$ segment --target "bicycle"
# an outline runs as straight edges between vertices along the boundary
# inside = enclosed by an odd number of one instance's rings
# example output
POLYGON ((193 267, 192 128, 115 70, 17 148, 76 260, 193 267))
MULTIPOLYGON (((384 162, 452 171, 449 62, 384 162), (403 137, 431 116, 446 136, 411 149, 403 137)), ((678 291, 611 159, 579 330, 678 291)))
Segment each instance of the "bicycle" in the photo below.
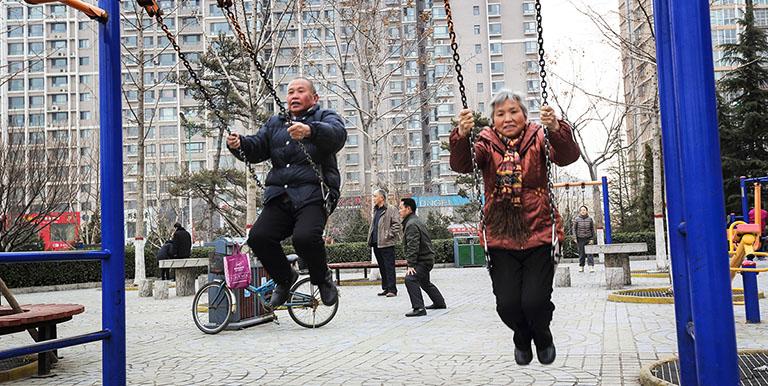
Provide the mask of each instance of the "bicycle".
MULTIPOLYGON (((192 307, 193 320, 198 328, 206 334, 215 334, 225 329, 236 309, 235 295, 223 279, 217 279, 202 286, 195 295, 192 307)), ((308 328, 320 328, 332 320, 338 309, 338 302, 330 306, 325 306, 321 301, 318 287, 311 283, 309 277, 305 277, 294 284, 290 289, 288 302, 277 309, 287 309, 290 316, 300 326, 308 328)), ((275 289, 275 281, 271 279, 264 284, 258 287, 251 285, 244 289, 256 295, 259 302, 266 309, 271 309, 266 297, 275 289)))

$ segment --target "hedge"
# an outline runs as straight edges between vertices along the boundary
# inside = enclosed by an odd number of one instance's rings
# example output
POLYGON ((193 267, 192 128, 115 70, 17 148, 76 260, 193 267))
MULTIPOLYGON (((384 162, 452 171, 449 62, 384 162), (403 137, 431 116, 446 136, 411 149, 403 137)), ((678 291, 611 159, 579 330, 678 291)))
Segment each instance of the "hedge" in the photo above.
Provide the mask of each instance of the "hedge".
MULTIPOLYGON (((97 261, 73 261, 68 262, 20 263, 10 263, 0 264, 0 276, 10 288, 67 284, 91 282, 101 282, 101 264, 97 261)), ((147 277, 159 277, 159 272, 156 256, 157 248, 147 244, 145 248, 145 271, 147 277)), ((135 254, 133 245, 127 245, 125 253, 125 269, 126 279, 134 279, 135 267, 135 254)), ((212 248, 192 248, 192 258, 207 258, 213 250, 212 248)))
MULTIPOLYGON (((100 263, 95 261, 80 261, 76 262, 26 263, 0 264, 0 276, 10 288, 92 282, 101 281, 101 274, 100 263)), ((365 242, 356 242, 352 243, 339 243, 327 246, 328 254, 329 263, 343 262, 370 261, 370 249, 365 242)), ((613 243, 645 242, 649 247, 648 255, 655 255, 655 240, 653 232, 638 232, 634 233, 619 233, 613 234, 613 243)), ((436 263, 452 263, 454 259, 453 254, 453 240, 449 239, 433 240, 436 256, 436 263)), ((159 271, 156 258, 157 248, 148 245, 145 249, 145 268, 147 277, 159 277, 159 271)), ((125 271, 127 279, 132 279, 134 275, 134 246, 129 244, 126 248, 125 271)), ((568 236, 563 247, 564 257, 569 258, 577 257, 576 246, 572 236, 568 236)), ((213 250, 212 248, 192 248, 192 258, 207 258, 213 250)), ((395 248, 397 258, 402 260, 403 256, 402 244, 398 243, 395 248)), ((291 245, 285 247, 287 253, 295 253, 291 245)), ((201 266, 201 272, 206 271, 201 266)))

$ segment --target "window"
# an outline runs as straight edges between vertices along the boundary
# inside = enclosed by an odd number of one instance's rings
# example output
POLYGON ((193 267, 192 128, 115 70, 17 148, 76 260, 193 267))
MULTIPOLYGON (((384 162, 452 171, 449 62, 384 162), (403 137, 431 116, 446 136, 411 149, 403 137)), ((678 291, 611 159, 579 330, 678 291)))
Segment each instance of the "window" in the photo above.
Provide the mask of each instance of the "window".
POLYGON ((160 149, 161 156, 175 156, 177 153, 177 145, 174 143, 170 144, 161 144, 160 149))
POLYGON ((178 132, 176 126, 160 126, 160 138, 174 138, 176 137, 178 132))
POLYGON ((348 135, 346 142, 346 145, 349 146, 358 146, 358 135, 354 134, 356 135, 348 135))
POLYGON ((161 66, 171 66, 175 64, 176 62, 176 58, 175 53, 163 53, 165 54, 160 54, 158 57, 158 61, 161 66))
POLYGON ((43 90, 44 88, 44 79, 42 78, 30 78, 28 81, 28 86, 29 90, 43 90))
POLYGON ((143 39, 145 49, 146 48, 150 48, 154 47, 154 38, 150 36, 151 37, 144 37, 143 39))
POLYGON ((67 7, 64 5, 51 5, 50 8, 50 14, 53 16, 59 16, 66 17, 67 15, 67 7))
POLYGON ((22 109, 25 107, 24 104, 24 99, 23 95, 18 97, 9 97, 8 100, 8 108, 11 109, 22 109))
POLYGON ((502 62, 492 62, 491 65, 491 73, 494 74, 503 74, 504 72, 504 63, 502 62))
MULTIPOLYGON (((449 37, 448 27, 446 26, 435 26, 434 28, 433 37, 436 39, 445 39, 449 37)), ((394 38, 398 38, 400 36, 391 36, 394 38)), ((396 29, 396 31, 398 31, 399 32, 400 31, 396 29)))
POLYGON ((204 150, 204 143, 202 142, 194 142, 192 143, 187 143, 186 146, 186 151, 189 153, 202 153, 204 150))
POLYGON ((66 69, 67 67, 67 59, 63 58, 57 58, 55 59, 51 59, 50 64, 52 69, 66 69))
POLYGON ((229 34, 230 32, 230 28, 228 22, 214 22, 210 24, 210 34, 216 35, 223 34, 229 34))
POLYGON ((200 35, 194 34, 196 35, 184 35, 182 38, 182 42, 185 44, 196 44, 200 42, 201 40, 201 35, 200 35))
POLYGON ((522 4, 523 8, 523 14, 526 15, 531 15, 535 14, 535 7, 534 3, 530 2, 525 2, 522 4))
POLYGON ((346 154, 346 161, 347 165, 352 165, 359 164, 359 154, 355 153, 353 154, 346 154))
POLYGON ((736 23, 736 12, 734 8, 728 8, 724 9, 717 9, 711 10, 710 17, 711 24, 716 26, 735 25, 736 23))
POLYGON ((161 175, 165 176, 176 175, 178 174, 178 166, 176 162, 165 162, 161 163, 161 170, 160 168, 161 175))
POLYGON ((474 35, 480 35, 481 31, 480 29, 480 25, 474 25, 473 28, 474 35))
POLYGON ((12 79, 8 81, 8 90, 11 91, 23 91, 24 89, 24 83, 23 79, 12 79))
POLYGON ((477 92, 480 93, 484 92, 484 83, 480 82, 479 82, 476 84, 477 88, 477 92))
POLYGON ((88 24, 90 23, 82 21, 81 21, 79 22, 78 23, 78 28, 80 31, 84 31, 84 30, 88 29, 89 25, 88 24))
POLYGON ((192 161, 190 164, 189 168, 191 172, 197 172, 206 168, 206 164, 205 166, 206 161, 192 161))
POLYGON ((437 112, 439 116, 453 116, 454 114, 454 105, 452 104, 442 104, 437 106, 437 112))
POLYGON ((530 73, 539 71, 539 66, 538 62, 531 60, 527 60, 526 63, 526 71, 530 73))
POLYGON ((534 22, 524 22, 524 34, 534 34, 537 32, 536 29, 536 23, 534 22))
POLYGON ((196 17, 183 17, 180 22, 181 24, 182 29, 190 28, 199 27, 199 24, 196 17))
POLYGON ((476 66, 476 73, 481 73, 483 72, 483 68, 482 63, 477 63, 476 66))
POLYGON ((24 44, 22 43, 8 43, 8 55, 24 55, 24 44))
POLYGON ((473 7, 473 15, 477 16, 480 15, 480 7, 476 5, 474 6, 473 7))
POLYGON ((51 97, 51 102, 54 104, 66 104, 68 100, 68 98, 67 94, 52 94, 51 97))
MULTIPOLYGON (((9 126, 14 127, 23 127, 24 125, 24 115, 22 114, 9 114, 8 117, 8 122, 9 126)), ((22 133, 22 137, 23 139, 23 135, 22 133)))
POLYGON ((28 43, 28 53, 31 55, 40 55, 44 54, 44 46, 43 42, 32 42, 28 43))
POLYGON ((41 24, 32 24, 28 26, 28 36, 31 37, 42 37, 43 35, 43 25, 41 24))
POLYGON ((90 57, 86 56, 84 57, 80 57, 79 60, 79 65, 82 66, 86 66, 90 64, 90 57))
POLYGON ((79 116, 81 121, 82 120, 90 120, 92 116, 91 112, 89 111, 80 111, 79 116))
POLYGON ((480 44, 475 44, 474 46, 474 50, 475 54, 481 54, 482 52, 482 45, 480 44))
POLYGON ((9 7, 7 10, 7 19, 10 20, 22 20, 23 18, 23 8, 21 7, 9 7))
POLYGON ((60 124, 62 125, 67 123, 68 117, 68 113, 66 112, 56 112, 50 114, 52 124, 60 124))
POLYGON ((175 102, 176 100, 177 92, 176 94, 176 89, 162 89, 164 90, 160 90, 160 102, 175 102))
POLYGON ((524 49, 526 54, 530 54, 537 53, 538 51, 537 41, 526 41, 524 44, 524 49))
POLYGON ((500 4, 490 4, 487 6, 488 12, 488 16, 500 16, 501 14, 500 8, 500 4))
POLYGON ((135 36, 125 36, 121 38, 123 45, 127 48, 132 48, 137 46, 137 37, 135 36))
POLYGON ((80 75, 79 78, 79 83, 82 84, 90 84, 91 82, 91 75, 80 75))
POLYGON ((530 92, 536 92, 540 91, 540 81, 537 79, 530 79, 532 80, 527 80, 527 91, 530 92))
POLYGON ((67 31, 67 23, 51 23, 50 26, 50 33, 66 33, 67 31))
POLYGON ((755 24, 760 27, 768 27, 768 9, 763 8, 761 9, 755 9, 754 12, 754 16, 755 24))
POLYGON ((51 83, 52 87, 66 87, 68 83, 68 79, 67 76, 53 76, 55 77, 51 77, 51 83))
POLYGON ((501 23, 489 23, 489 35, 500 35, 502 32, 501 23))
POLYGON ((23 37, 23 27, 20 25, 15 25, 13 26, 8 26, 7 29, 7 36, 10 38, 16 38, 23 37))
POLYGON ((67 41, 65 40, 52 40, 54 41, 50 41, 50 48, 55 51, 58 50, 66 50, 67 48, 67 41))
POLYGON ((492 93, 496 93, 502 89, 504 88, 504 82, 502 81, 494 81, 496 82, 492 82, 492 93))
POLYGON ((360 173, 358 172, 347 172, 345 176, 346 176, 346 180, 349 182, 355 183, 359 182, 360 178, 360 173))
POLYGON ((536 112, 540 111, 540 101, 537 99, 529 99, 528 101, 527 99, 527 104, 529 112, 536 112))
POLYGON ((28 143, 31 144, 40 144, 44 143, 45 137, 43 132, 30 132, 29 134, 28 143))
POLYGON ((45 101, 44 96, 30 96, 29 99, 29 107, 32 108, 43 107, 45 101))
POLYGON ((725 44, 733 44, 737 42, 737 33, 735 29, 729 29, 725 30, 712 30, 712 37, 713 45, 717 46, 725 44))
POLYGON ((172 121, 176 119, 177 115, 177 109, 174 107, 165 107, 159 109, 159 120, 162 121, 172 121))

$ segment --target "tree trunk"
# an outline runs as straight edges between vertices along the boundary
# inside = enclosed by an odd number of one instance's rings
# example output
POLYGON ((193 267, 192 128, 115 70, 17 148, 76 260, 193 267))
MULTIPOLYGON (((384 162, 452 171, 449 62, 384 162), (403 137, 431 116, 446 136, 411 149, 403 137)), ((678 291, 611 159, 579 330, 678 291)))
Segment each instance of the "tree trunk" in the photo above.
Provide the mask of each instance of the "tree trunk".
POLYGON ((145 104, 144 63, 145 57, 143 35, 144 37, 143 24, 144 11, 142 10, 137 13, 137 21, 139 25, 137 29, 137 42, 138 64, 137 89, 138 94, 137 111, 138 140, 137 147, 137 204, 136 209, 135 240, 141 242, 134 243, 135 247, 135 271, 134 284, 138 284, 142 280, 146 278, 144 259, 144 243, 143 239, 145 235, 144 217, 145 199, 144 187, 145 183, 145 119, 144 112, 145 104))
MULTIPOLYGON (((665 211, 662 160, 661 138, 657 123, 654 126, 654 134, 652 138, 653 179, 653 200, 654 226, 656 253, 656 262, 657 270, 664 271, 668 271, 669 267, 665 235, 665 211)), ((658 123, 658 115, 655 115, 654 121, 658 123)))

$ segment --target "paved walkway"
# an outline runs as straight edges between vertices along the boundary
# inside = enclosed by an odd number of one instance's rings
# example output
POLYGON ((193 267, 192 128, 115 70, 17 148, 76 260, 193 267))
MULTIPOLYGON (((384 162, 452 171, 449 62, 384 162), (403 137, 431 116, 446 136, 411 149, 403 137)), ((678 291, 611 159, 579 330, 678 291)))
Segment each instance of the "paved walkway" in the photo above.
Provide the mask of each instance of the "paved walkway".
MULTIPOLYGON (((225 331, 215 336, 205 335, 196 329, 190 315, 191 296, 160 301, 138 297, 137 292, 127 292, 128 327, 127 372, 129 384, 144 385, 302 385, 393 384, 454 385, 637 385, 641 367, 660 358, 667 358, 676 350, 673 306, 614 303, 606 302, 607 291, 601 287, 602 265, 595 274, 575 272, 577 268, 571 264, 573 287, 555 289, 554 298, 557 308, 552 326, 559 356, 553 366, 541 366, 535 361, 525 368, 514 365, 512 335, 497 317, 487 272, 482 268, 440 269, 433 270, 433 280, 445 295, 449 307, 420 318, 404 318, 409 306, 406 290, 400 285, 400 296, 393 298, 376 297, 377 287, 353 286, 341 288, 341 307, 336 317, 329 325, 317 330, 306 329, 294 324, 285 311, 279 312, 280 325, 272 323, 238 331, 225 331)), ((64 357, 53 370, 54 378, 24 380, 13 385, 101 385, 101 343, 92 343, 59 351, 64 357)), ((96 289, 18 295, 20 303, 69 302, 85 304, 86 313, 60 326, 59 336, 68 336, 100 329, 101 292, 96 289)), ((768 326, 745 324, 743 307, 736 307, 736 324, 740 348, 768 348, 768 326)), ((26 333, 0 337, 0 348, 30 343, 26 333)), ((666 279, 634 279, 636 286, 664 286, 666 279)), ((649 262, 633 262, 633 269, 651 266, 649 262)), ((768 288, 768 275, 761 275, 761 288, 768 288)), ((763 299, 761 306, 765 316, 768 305, 763 299)))

